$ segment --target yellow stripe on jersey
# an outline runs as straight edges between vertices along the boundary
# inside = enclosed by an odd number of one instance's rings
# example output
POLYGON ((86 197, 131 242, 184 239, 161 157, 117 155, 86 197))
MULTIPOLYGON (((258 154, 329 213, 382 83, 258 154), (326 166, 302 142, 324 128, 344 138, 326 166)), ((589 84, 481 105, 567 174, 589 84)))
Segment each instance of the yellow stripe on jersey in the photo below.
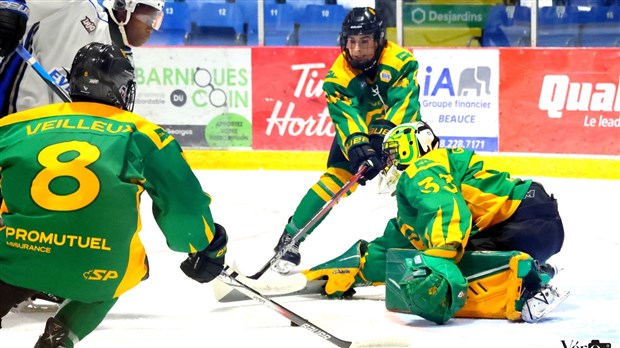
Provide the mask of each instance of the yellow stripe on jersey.
POLYGON ((449 217, 448 225, 444 229, 444 222, 443 209, 439 208, 436 214, 430 231, 426 231, 428 241, 429 241, 429 248, 440 247, 448 245, 459 245, 463 243, 463 239, 469 234, 471 227, 470 223, 465 231, 461 231, 461 221, 462 221, 458 205, 454 197, 452 200, 452 216, 449 217))
POLYGON ((400 71, 404 65, 414 60, 412 53, 406 49, 399 46, 391 41, 387 41, 386 45, 378 61, 378 64, 385 65, 390 67, 396 70, 400 71))
POLYGON ((457 252, 455 249, 437 248, 432 248, 423 251, 426 255, 444 258, 445 259, 455 259, 457 256, 457 252))
POLYGON ((359 72, 352 69, 346 61, 346 59, 343 52, 337 58, 334 63, 330 69, 329 73, 324 77, 324 83, 333 83, 343 87, 347 89, 351 81, 356 77, 359 72))
POLYGON ((204 216, 202 217, 205 230, 205 234, 209 243, 211 243, 214 238, 214 234, 210 227, 210 226, 207 219, 206 220, 204 216))
MULTIPOLYGON (((202 217, 204 228, 206 238, 210 244, 214 238, 214 234, 210 227, 210 226, 207 219, 203 216, 202 217)), ((201 251, 205 248, 199 250, 191 243, 189 243, 190 254, 191 253, 196 253, 197 251, 201 251)))
POLYGON ((512 215, 521 202, 517 200, 511 200, 504 196, 496 196, 482 191, 475 187, 463 183, 461 186, 463 196, 468 203, 468 207, 472 214, 472 219, 476 226, 481 230, 494 225, 505 220, 512 215))
MULTIPOLYGON (((139 237, 139 231, 142 231, 141 215, 137 214, 136 230, 134 233, 130 244, 128 261, 125 273, 114 294, 115 299, 125 292, 137 285, 143 279, 147 272, 147 267, 145 263, 146 257, 146 251, 139 237)), ((140 196, 144 189, 143 187, 138 185, 135 198, 136 211, 140 211, 140 196)))
POLYGON ((121 295, 141 282, 147 272, 147 267, 145 263, 146 257, 146 251, 140 239, 137 230, 133 236, 130 245, 130 251, 126 271, 114 294, 114 298, 117 298, 121 295))
MULTIPOLYGON (((391 122, 398 125, 403 123, 406 115, 406 112, 409 107, 409 102, 411 99, 414 90, 411 90, 403 101, 402 105, 395 111, 391 111, 388 117, 391 122)), ((416 110, 414 116, 414 120, 419 120, 419 110, 416 110)))

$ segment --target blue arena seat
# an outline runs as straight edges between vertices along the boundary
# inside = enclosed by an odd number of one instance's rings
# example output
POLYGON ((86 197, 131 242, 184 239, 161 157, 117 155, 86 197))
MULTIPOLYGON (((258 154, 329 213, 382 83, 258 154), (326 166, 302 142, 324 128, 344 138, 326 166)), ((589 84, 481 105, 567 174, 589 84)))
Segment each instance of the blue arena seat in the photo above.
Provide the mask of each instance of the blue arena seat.
POLYGON ((343 21, 348 12, 342 5, 335 4, 317 5, 312 4, 306 6, 298 19, 299 28, 298 33, 298 41, 300 46, 335 46, 339 45, 339 35, 343 21))
POLYGON ((184 45, 188 43, 191 30, 190 10, 187 2, 165 2, 164 9, 164 18, 161 26, 159 30, 152 33, 151 37, 147 43, 149 45, 184 45))
POLYGON ((597 7, 601 6, 604 7, 613 5, 616 0, 567 0, 567 6, 591 7, 597 7))
POLYGON ((517 47, 530 46, 531 34, 531 11, 529 7, 521 6, 514 6, 496 5, 490 8, 485 26, 482 32, 482 46, 503 47, 517 47))
POLYGON ((584 21, 582 25, 581 36, 581 46, 588 47, 620 47, 620 4, 619 6, 599 7, 593 7, 588 14, 588 20, 584 21))
POLYGON ((192 45, 240 45, 244 43, 244 36, 245 34, 243 16, 241 9, 236 3, 211 3, 207 2, 202 4, 198 13, 192 13, 193 22, 190 43, 192 45))
POLYGON ((539 18, 538 27, 537 46, 542 47, 570 47, 579 46, 579 36, 581 17, 577 7, 569 6, 548 6, 540 8, 538 18, 539 18))
MULTIPOLYGON (((264 8, 264 23, 265 45, 272 46, 279 46, 296 44, 295 31, 295 27, 296 9, 291 5, 287 3, 265 3, 264 8)), ((248 25, 248 36, 247 45, 258 45, 258 7, 254 0, 243 5, 244 18, 248 25)))

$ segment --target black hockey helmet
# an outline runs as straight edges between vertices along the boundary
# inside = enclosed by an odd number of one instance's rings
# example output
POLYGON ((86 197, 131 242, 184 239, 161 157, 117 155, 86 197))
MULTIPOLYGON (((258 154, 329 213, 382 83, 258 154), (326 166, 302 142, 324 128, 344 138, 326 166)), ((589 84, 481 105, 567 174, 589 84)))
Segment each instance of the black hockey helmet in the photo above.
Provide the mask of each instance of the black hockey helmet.
POLYGON ((69 75, 70 95, 74 101, 93 101, 117 107, 125 110, 132 111, 135 97, 134 67, 125 53, 117 46, 94 42, 87 44, 78 51, 73 61, 69 75))
POLYGON ((361 70, 367 70, 375 66, 386 43, 386 34, 383 21, 373 8, 369 7, 356 7, 351 10, 344 19, 340 35, 340 43, 341 49, 345 54, 346 59, 352 67, 361 70), (378 46, 372 59, 364 62, 355 62, 346 48, 347 38, 352 35, 372 35, 378 46))

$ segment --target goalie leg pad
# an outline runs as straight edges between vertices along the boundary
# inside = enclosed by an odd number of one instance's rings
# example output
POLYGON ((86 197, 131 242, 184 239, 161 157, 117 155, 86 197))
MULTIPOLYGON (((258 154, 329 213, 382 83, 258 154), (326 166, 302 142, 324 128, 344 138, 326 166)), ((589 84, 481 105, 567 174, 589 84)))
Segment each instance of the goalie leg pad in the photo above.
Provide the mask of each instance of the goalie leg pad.
MULTIPOLYGON (((523 294, 525 288, 537 288, 548 281, 541 273, 534 260, 527 254, 517 251, 466 251, 463 257, 457 266, 468 280, 467 299, 464 306, 456 313, 455 317, 521 320, 521 311, 525 302, 523 294)), ((409 249, 390 249, 387 255, 386 308, 391 311, 412 313, 398 283, 407 269, 405 260, 412 257, 414 251, 409 249)))
POLYGON ((460 261, 459 267, 467 277, 469 281, 468 299, 464 307, 456 313, 456 317, 479 318, 490 318, 516 320, 520 320, 523 303, 521 299, 524 279, 539 282, 540 280, 532 270, 534 270, 534 262, 528 254, 516 251, 510 252, 490 251, 486 252, 466 252, 464 258, 460 261))
POLYGON ((359 240, 343 254, 331 260, 303 272, 308 281, 323 279, 327 279, 324 290, 326 295, 331 298, 339 298, 345 296, 353 286, 359 283, 365 283, 358 274, 365 264, 365 258, 368 242, 363 240, 359 240))

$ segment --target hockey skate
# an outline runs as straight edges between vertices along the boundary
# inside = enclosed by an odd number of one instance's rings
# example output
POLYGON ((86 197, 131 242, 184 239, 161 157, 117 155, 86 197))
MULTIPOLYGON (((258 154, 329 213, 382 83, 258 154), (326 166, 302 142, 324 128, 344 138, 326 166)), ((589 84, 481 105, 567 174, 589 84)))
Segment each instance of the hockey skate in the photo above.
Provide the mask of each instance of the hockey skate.
POLYGON ((69 332, 65 326, 59 321, 52 317, 47 320, 44 332, 39 338, 34 348, 73 348, 73 343, 69 337, 69 332))
POLYGON ((528 296, 526 301, 523 306, 521 313, 522 318, 525 322, 534 323, 538 322, 540 320, 554 309, 568 297, 570 293, 569 291, 563 293, 559 291, 554 287, 548 284, 544 285, 537 291, 528 296))
MULTIPOLYGON (((285 275, 290 273, 294 268, 300 264, 301 258, 299 250, 300 243, 298 242, 292 244, 283 256, 276 262, 272 265, 272 269, 280 274, 285 275)), ((288 245, 291 244, 293 237, 289 236, 285 230, 280 238, 278 243, 276 247, 274 248, 274 252, 278 253, 279 252, 288 245)))

